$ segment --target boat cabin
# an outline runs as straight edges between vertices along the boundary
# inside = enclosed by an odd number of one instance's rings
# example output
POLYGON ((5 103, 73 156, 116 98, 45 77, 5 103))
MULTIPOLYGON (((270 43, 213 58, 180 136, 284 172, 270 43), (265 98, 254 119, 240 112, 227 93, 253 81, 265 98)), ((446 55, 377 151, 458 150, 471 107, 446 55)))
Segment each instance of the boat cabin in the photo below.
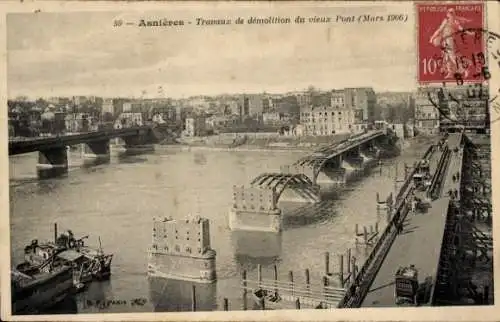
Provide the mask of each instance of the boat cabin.
POLYGON ((60 235, 57 239, 56 241, 56 245, 61 248, 71 249, 76 248, 82 247, 84 246, 84 242, 83 240, 89 236, 86 236, 76 240, 71 230, 68 230, 60 235))
POLYGON ((25 260, 32 263, 36 265, 40 265, 45 262, 54 255, 56 250, 53 245, 45 244, 39 244, 36 239, 31 242, 31 244, 26 246, 24 250, 25 254, 25 260))
POLYGON ((87 261, 86 257, 81 253, 70 249, 68 250, 63 251, 57 255, 58 260, 70 264, 75 264, 79 267, 85 262, 87 261))

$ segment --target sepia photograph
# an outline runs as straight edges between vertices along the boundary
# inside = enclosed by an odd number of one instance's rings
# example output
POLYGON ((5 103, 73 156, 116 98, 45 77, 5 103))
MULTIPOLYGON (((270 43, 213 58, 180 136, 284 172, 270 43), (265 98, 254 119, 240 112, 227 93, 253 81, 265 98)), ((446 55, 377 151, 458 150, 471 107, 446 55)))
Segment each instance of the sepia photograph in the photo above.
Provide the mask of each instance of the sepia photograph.
MULTIPOLYGON (((259 311, 328 312, 344 309, 408 309, 438 307, 448 310, 495 306, 492 141, 500 111, 500 43, 499 4, 481 1, 351 2, 169 4, 161 3, 130 7, 81 4, 72 11, 61 3, 45 9, 29 3, 31 9, 5 12, 5 111, 1 125, 9 139, 4 173, 5 208, 1 226, 6 248, 2 248, 2 319, 86 316, 101 320, 114 313, 245 312, 251 317, 259 311)), ((484 317, 480 309, 472 317, 484 317)))

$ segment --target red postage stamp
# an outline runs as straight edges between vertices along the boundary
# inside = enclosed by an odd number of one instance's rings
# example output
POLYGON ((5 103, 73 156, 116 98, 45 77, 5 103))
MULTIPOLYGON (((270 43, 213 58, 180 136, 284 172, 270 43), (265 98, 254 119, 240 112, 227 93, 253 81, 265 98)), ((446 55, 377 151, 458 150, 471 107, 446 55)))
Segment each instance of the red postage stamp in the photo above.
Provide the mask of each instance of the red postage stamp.
POLYGON ((474 83, 484 81, 487 70, 486 62, 487 56, 483 35, 484 21, 484 4, 476 2, 434 3, 416 3, 416 8, 418 27, 418 80, 419 84, 431 83, 456 82, 460 85, 465 82, 474 83))

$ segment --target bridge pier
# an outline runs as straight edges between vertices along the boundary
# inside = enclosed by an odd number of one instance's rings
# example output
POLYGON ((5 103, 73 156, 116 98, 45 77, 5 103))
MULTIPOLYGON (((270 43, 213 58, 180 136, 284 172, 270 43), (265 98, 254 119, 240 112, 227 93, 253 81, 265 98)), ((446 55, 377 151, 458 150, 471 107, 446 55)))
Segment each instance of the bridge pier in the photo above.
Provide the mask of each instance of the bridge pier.
POLYGON ((377 164, 377 161, 379 157, 380 151, 380 150, 375 149, 371 141, 365 144, 358 146, 358 155, 362 158, 363 162, 363 166, 366 170, 367 169, 377 164))
POLYGON ((250 187, 236 186, 233 187, 233 206, 230 211, 229 218, 229 227, 233 230, 268 231, 269 232, 280 232, 282 228, 283 217, 281 211, 278 207, 278 201, 282 196, 286 201, 312 203, 320 202, 319 186, 313 184, 311 180, 306 176, 302 174, 265 173, 252 180, 250 187))
POLYGON ((282 229, 282 216, 281 211, 277 206, 276 195, 273 188, 245 187, 233 186, 233 206, 230 210, 229 215, 229 228, 232 230, 244 230, 270 232, 280 232, 282 229))
POLYGON ((359 147, 349 151, 342 155, 342 166, 346 172, 346 181, 350 181, 360 177, 365 173, 364 158, 360 155, 359 151, 359 147))
POLYGON ((65 146, 60 148, 55 148, 44 150, 40 150, 38 158, 37 171, 38 178, 43 179, 53 178, 67 174, 68 170, 68 164, 67 149, 65 146))
POLYGON ((95 164, 99 164, 106 163, 110 161, 110 147, 109 140, 101 140, 103 141, 89 142, 83 146, 84 151, 83 152, 83 158, 90 161, 95 164))

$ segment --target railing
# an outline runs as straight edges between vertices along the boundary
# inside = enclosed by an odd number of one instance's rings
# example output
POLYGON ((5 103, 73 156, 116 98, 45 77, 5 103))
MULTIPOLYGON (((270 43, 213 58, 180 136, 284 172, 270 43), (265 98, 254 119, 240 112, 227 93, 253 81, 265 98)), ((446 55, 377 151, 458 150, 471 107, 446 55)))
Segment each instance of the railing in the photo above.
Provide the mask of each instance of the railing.
MULTIPOLYGON (((415 166, 407 176, 397 195, 393 213, 393 216, 374 246, 368 257, 365 261, 354 281, 349 288, 345 296, 337 307, 341 308, 346 307, 359 307, 373 281, 397 235, 396 224, 404 220, 410 209, 409 205, 406 201, 407 196, 413 191, 413 176, 417 169, 415 166)), ((435 146, 431 145, 424 154, 423 159, 429 159, 433 152, 435 152, 435 146)))
MULTIPOLYGON (((397 197, 396 195, 396 209, 400 207, 397 204, 399 201, 400 203, 403 198, 402 197, 405 193, 409 185, 411 184, 413 176, 417 170, 417 161, 416 163, 412 170, 407 176, 403 184, 399 190, 397 197)), ((428 160, 431 156, 432 154, 435 150, 435 146, 431 145, 426 151, 423 157, 424 160, 428 160)))
POLYGON ((435 150, 436 149, 436 145, 431 145, 427 150, 424 155, 423 158, 425 160, 429 160, 431 156, 435 150))
MULTIPOLYGON (((396 223, 404 219, 409 210, 408 203, 401 202, 395 206, 394 214, 389 223, 386 227, 374 246, 368 257, 365 261, 354 281, 348 289, 344 297, 337 307, 339 308, 354 307, 359 307, 375 277, 383 262, 397 234, 396 223)), ((403 201, 413 190, 413 185, 408 189, 407 187, 402 196, 403 201)))
MULTIPOLYGON (((436 272, 436 277, 432 284, 430 292, 430 299, 429 301, 430 305, 434 305, 436 301, 436 286, 438 282, 441 266, 441 258, 445 257, 446 250, 446 246, 449 231, 448 227, 449 227, 451 221, 455 220, 455 213, 453 208, 450 203, 448 203, 446 219, 445 230, 443 236, 442 243, 441 241, 440 259, 438 262, 435 272, 436 272)), ((465 164, 463 161, 464 156, 463 155, 460 163, 462 172, 465 164)), ((456 184, 460 186, 461 180, 460 178, 456 184)), ((449 161, 448 164, 444 168, 449 167, 449 161)), ((445 174, 448 172, 446 171, 443 173, 445 174)), ((443 180, 447 180, 444 177, 443 180)))
MULTIPOLYGON (((435 304, 436 290, 436 286, 438 282, 439 274, 441 266, 441 260, 438 260, 438 261, 435 272, 436 272, 436 277, 433 282, 430 291, 429 303, 431 306, 435 304)), ((442 246, 440 252, 439 258, 441 259, 446 251, 444 245, 447 241, 446 242, 447 236, 447 232, 445 231, 443 235, 443 238, 441 244, 442 246)), ((449 222, 451 214, 451 207, 448 205, 446 222, 449 222)))
POLYGON ((428 197, 434 200, 439 194, 448 168, 451 151, 446 145, 444 151, 438 163, 436 171, 431 181, 431 184, 427 194, 428 197))

